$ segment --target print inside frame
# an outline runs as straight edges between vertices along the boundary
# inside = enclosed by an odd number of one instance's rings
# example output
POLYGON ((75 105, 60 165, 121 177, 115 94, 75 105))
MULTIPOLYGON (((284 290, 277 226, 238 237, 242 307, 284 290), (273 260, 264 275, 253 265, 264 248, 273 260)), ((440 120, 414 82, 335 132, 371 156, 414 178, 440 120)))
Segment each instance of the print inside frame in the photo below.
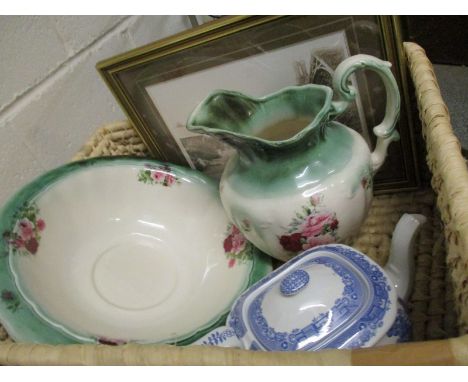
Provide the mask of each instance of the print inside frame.
MULTIPOLYGON (((331 73, 341 61, 354 54, 364 53, 389 60, 390 43, 385 44, 380 16, 240 16, 223 18, 183 33, 100 63, 98 68, 132 122, 156 158, 197 169, 217 179, 234 149, 215 138, 189 132, 185 127, 186 120, 192 111, 211 91, 219 89, 236 90, 251 96, 264 96, 287 86, 314 83, 331 86, 331 73)), ((375 178, 375 191, 389 191, 414 189, 419 185, 416 156, 412 139, 411 122, 403 112, 398 128, 402 140, 391 145, 386 162, 375 178)), ((385 90, 377 75, 371 72, 358 72, 352 81, 358 92, 358 98, 338 120, 361 133, 371 147, 375 146, 375 138, 370 129, 379 123, 385 108, 385 90)), ((398 65, 394 65, 396 78, 400 84, 398 65)))
MULTIPOLYGON (((227 161, 234 151, 231 147, 214 137, 189 132, 184 125, 188 117, 198 104, 214 89, 226 89, 240 92, 250 96, 259 97, 270 94, 287 86, 303 84, 315 80, 319 80, 318 84, 331 85, 331 75, 335 66, 350 54, 344 30, 319 37, 313 40, 291 45, 287 47, 266 52, 216 66, 207 70, 202 70, 169 80, 150 85, 145 88, 149 96, 163 118, 165 124, 172 133, 177 144, 189 165, 215 178, 219 179, 227 161), (177 99, 179 94, 184 94, 183 102, 177 99), (307 69, 317 67, 313 74, 307 69)), ((367 126, 360 96, 345 115, 350 125, 356 127, 367 126)), ((364 128, 365 138, 369 139, 366 128, 364 128)), ((354 80, 354 87, 358 86, 354 80)))

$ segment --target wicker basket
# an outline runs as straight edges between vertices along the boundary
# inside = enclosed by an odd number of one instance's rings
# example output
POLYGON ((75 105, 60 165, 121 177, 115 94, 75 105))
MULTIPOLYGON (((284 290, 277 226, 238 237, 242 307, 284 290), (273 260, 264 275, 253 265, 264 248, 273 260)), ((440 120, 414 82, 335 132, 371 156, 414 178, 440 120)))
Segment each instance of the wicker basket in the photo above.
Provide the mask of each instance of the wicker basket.
MULTIPOLYGON (((422 48, 413 43, 405 43, 404 48, 414 85, 427 152, 427 162, 432 174, 432 189, 403 194, 384 195, 376 196, 369 215, 353 245, 383 265, 388 257, 392 232, 397 221, 403 212, 422 213, 428 217, 428 223, 422 229, 417 245, 415 282, 409 305, 410 317, 413 324, 413 342, 374 348, 350 350, 330 350, 315 352, 254 352, 245 350, 195 346, 181 347, 166 345, 144 345, 130 344, 119 346, 97 345, 36 345, 15 343, 9 339, 7 334, 0 326, 0 364, 75 365, 445 365, 468 364, 468 324, 468 171, 457 139, 453 133, 447 108, 442 99, 433 69, 422 48)), ((73 159, 77 160, 96 156, 125 155, 147 156, 148 151, 136 132, 127 121, 102 127, 73 159)))

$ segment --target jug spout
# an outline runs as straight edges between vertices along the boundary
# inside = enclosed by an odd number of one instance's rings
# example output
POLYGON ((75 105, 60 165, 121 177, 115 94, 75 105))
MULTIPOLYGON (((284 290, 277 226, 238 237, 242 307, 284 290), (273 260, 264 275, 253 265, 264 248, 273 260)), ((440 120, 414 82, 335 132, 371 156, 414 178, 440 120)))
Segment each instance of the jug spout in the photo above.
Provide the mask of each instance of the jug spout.
POLYGON ((390 278, 396 289, 398 297, 402 300, 406 301, 411 291, 412 279, 414 264, 414 242, 418 232, 421 227, 427 220, 425 216, 418 214, 404 214, 398 222, 394 230, 392 239, 390 257, 384 269, 390 278))

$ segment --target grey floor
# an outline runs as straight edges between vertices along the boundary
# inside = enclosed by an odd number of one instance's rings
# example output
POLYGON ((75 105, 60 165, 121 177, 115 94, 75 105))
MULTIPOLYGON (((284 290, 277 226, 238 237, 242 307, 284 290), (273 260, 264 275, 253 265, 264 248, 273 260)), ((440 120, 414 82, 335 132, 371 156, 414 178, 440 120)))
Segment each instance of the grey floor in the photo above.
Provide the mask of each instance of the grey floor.
POLYGON ((442 96, 449 110, 454 131, 461 143, 465 156, 468 151, 468 66, 442 65, 434 65, 434 69, 441 89, 442 96))

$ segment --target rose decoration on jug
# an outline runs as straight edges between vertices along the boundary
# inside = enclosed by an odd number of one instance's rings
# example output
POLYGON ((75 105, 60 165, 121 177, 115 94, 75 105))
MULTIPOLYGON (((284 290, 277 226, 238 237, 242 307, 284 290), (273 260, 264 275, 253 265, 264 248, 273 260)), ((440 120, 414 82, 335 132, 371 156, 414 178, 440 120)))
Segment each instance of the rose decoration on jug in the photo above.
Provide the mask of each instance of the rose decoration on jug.
POLYGON ((320 210, 321 198, 315 196, 310 198, 310 206, 303 207, 303 215, 297 214, 289 226, 289 234, 281 236, 279 240, 281 245, 286 251, 297 252, 311 248, 319 245, 333 243, 337 241, 337 231, 339 226, 339 222, 335 213, 321 209, 320 210))
POLYGON ((357 234, 368 212, 372 198, 372 177, 384 162, 388 145, 399 137, 395 127, 399 117, 400 99, 398 88, 389 63, 368 55, 357 55, 344 60, 337 68, 333 77, 334 91, 327 86, 315 85, 292 86, 261 98, 253 98, 238 92, 222 90, 213 92, 194 110, 187 122, 187 130, 216 136, 237 150, 225 167, 220 183, 220 195, 223 206, 229 218, 256 247, 276 258, 285 261, 302 251, 321 244, 343 242, 357 234), (359 68, 373 71, 380 75, 386 89, 387 101, 384 120, 373 129, 378 142, 373 152, 360 134, 335 120, 355 98, 356 90, 348 84, 349 77, 359 68))

